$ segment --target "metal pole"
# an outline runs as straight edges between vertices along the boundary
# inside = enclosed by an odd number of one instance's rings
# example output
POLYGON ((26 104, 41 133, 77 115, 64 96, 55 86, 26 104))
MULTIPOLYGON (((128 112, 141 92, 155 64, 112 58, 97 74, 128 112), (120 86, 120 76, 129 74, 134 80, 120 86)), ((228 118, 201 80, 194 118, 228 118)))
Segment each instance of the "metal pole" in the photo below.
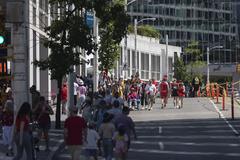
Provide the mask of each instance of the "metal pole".
POLYGON ((135 51, 135 70, 136 72, 134 73, 137 73, 137 19, 134 19, 134 30, 135 40, 134 45, 135 49, 134 47, 135 51))
POLYGON ((167 77, 169 73, 168 73, 169 71, 168 68, 169 70, 168 66, 169 68, 168 63, 168 34, 166 34, 166 73, 167 77))
POLYGON ((234 120, 234 84, 232 81, 232 89, 231 102, 231 112, 232 120, 234 120))
MULTIPOLYGON (((127 77, 125 73, 125 69, 124 71, 125 67, 124 69, 125 64, 127 64, 127 35, 125 35, 124 40, 124 50, 122 56, 122 71, 121 72, 124 79, 127 79, 127 77)), ((124 9, 126 13, 127 11, 127 2, 129 1, 125 0, 124 9)))
MULTIPOLYGON (((94 57, 94 67, 93 71, 94 79, 93 85, 94 85, 93 91, 96 92, 98 89, 98 75, 99 77, 98 72, 98 50, 96 50, 94 57)), ((98 44, 98 17, 97 19, 96 14, 94 10, 94 31, 95 43, 98 44)))
MULTIPOLYGON (((69 73, 68 78, 68 88, 67 86, 68 90, 68 96, 69 94, 68 99, 68 109, 69 109, 74 106, 74 73, 69 73)), ((70 67, 73 69, 73 66, 70 67)))
POLYGON ((209 47, 207 47, 207 84, 211 83, 210 82, 209 77, 209 47))

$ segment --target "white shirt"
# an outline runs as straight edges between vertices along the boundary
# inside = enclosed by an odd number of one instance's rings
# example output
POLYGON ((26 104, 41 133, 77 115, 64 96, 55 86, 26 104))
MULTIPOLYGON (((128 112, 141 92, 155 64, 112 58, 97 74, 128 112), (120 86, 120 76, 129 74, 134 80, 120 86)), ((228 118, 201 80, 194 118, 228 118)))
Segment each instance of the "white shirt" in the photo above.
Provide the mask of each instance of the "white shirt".
POLYGON ((97 149, 97 142, 100 138, 99 134, 94 130, 92 129, 88 129, 87 132, 87 140, 86 149, 97 149))
POLYGON ((74 95, 77 95, 77 91, 79 86, 75 81, 74 83, 74 95))

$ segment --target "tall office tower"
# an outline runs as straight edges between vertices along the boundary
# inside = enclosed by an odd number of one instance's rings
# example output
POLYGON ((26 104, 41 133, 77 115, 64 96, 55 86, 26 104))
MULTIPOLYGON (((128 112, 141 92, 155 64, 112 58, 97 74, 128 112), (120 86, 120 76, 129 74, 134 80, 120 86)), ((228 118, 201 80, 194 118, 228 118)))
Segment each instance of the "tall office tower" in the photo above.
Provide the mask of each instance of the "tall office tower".
POLYGON ((204 54, 202 59, 206 60, 206 48, 214 46, 223 46, 223 49, 218 49, 210 51, 210 63, 232 63, 240 61, 239 42, 239 35, 238 22, 240 21, 239 16, 238 0, 137 0, 129 5, 128 6, 128 12, 131 17, 133 23, 135 18, 139 20, 143 18, 152 17, 157 19, 154 21, 143 21, 144 24, 152 25, 161 32, 160 42, 165 43, 165 38, 167 34, 169 38, 169 44, 180 46, 184 48, 191 41, 198 41, 204 54))

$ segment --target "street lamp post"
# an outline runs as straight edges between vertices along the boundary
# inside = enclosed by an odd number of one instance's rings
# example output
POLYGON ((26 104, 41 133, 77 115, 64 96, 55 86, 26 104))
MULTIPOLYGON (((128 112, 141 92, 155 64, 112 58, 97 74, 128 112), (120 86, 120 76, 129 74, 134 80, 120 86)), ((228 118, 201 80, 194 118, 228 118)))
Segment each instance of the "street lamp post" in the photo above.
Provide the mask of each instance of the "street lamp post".
MULTIPOLYGON (((136 69, 135 69, 137 73, 138 67, 140 68, 140 63, 139 61, 139 66, 137 66, 137 27, 138 23, 148 20, 156 21, 155 20, 157 19, 155 18, 145 18, 143 19, 142 19, 138 21, 136 20, 138 19, 134 19, 134 32, 135 38, 134 43, 135 57, 135 65, 136 69)), ((141 72, 139 68, 139 77, 141 74, 140 72, 141 72)))
MULTIPOLYGON (((125 79, 126 78, 128 77, 124 74, 124 70, 125 68, 124 67, 127 63, 127 34, 124 39, 124 50, 122 58, 122 69, 121 73, 122 71, 122 75, 125 79)), ((125 0, 125 2, 124 9, 126 13, 127 11, 127 9, 128 5, 129 5, 135 2, 137 0, 133 0, 129 2, 127 1, 129 0, 125 0)))
POLYGON ((209 63, 210 65, 209 59, 209 55, 210 51, 216 49, 220 49, 224 47, 222 46, 215 46, 211 48, 207 47, 207 84, 211 83, 210 82, 209 77, 210 77, 209 72, 210 74, 209 67, 209 63))

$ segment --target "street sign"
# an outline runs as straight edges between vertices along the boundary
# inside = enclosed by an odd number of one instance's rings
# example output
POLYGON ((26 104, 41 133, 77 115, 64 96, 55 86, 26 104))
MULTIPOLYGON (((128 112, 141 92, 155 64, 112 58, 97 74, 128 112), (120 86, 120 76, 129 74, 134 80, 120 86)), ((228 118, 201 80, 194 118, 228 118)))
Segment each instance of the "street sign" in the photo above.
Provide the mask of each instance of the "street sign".
POLYGON ((93 12, 89 12, 89 10, 86 14, 86 22, 89 28, 92 29, 93 27, 94 20, 94 16, 93 12))

